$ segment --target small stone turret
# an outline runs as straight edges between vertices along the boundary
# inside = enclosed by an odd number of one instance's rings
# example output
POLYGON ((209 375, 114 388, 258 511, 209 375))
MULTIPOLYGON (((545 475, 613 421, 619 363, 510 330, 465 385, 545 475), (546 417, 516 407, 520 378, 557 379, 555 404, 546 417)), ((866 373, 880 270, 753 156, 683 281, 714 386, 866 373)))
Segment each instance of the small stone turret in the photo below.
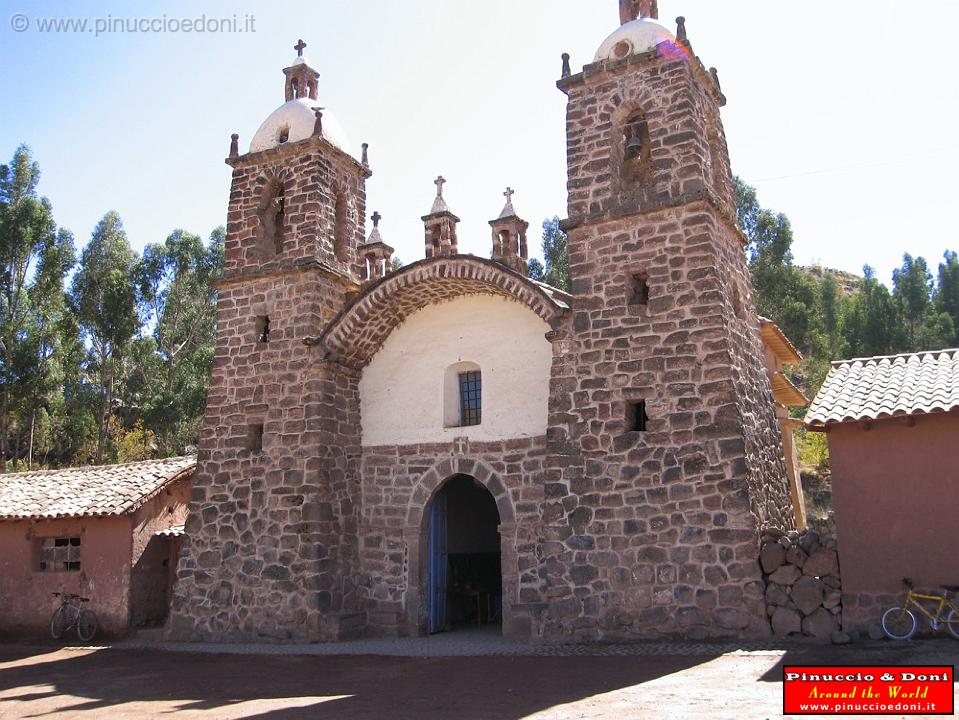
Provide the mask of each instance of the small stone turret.
POLYGON ((447 180, 440 175, 434 182, 437 187, 437 194, 429 213, 421 218, 425 225, 425 258, 444 256, 450 256, 458 254, 456 224, 461 220, 451 212, 443 196, 443 186, 447 180))
POLYGON ((366 242, 358 248, 358 256, 361 262, 361 280, 375 281, 380 279, 391 271, 394 248, 386 244, 383 240, 378 227, 379 222, 383 217, 375 210, 371 217, 373 227, 366 242))
POLYGON ((489 223, 492 229, 492 259, 503 264, 524 276, 528 276, 528 252, 526 232, 530 224, 518 217, 512 205, 512 197, 515 193, 509 186, 503 194, 507 198, 506 203, 499 217, 489 223))
POLYGON ((294 47, 297 52, 297 57, 292 65, 282 70, 286 76, 285 91, 285 100, 288 102, 296 99, 307 98, 317 100, 317 85, 319 73, 311 67, 303 56, 303 50, 307 46, 301 38, 294 47))

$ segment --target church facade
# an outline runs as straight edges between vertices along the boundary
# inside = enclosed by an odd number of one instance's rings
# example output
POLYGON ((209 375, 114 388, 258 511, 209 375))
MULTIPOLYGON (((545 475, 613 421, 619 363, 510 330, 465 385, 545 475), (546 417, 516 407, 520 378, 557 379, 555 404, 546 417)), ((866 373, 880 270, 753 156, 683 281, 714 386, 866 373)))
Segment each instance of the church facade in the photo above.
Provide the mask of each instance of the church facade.
POLYGON ((762 637, 769 633, 758 554, 763 529, 795 527, 790 488, 735 207, 720 108, 725 102, 716 76, 695 57, 681 17, 674 33, 657 23, 656 2, 620 2, 621 25, 601 46, 593 62, 574 74, 565 55, 558 88, 568 96, 568 239, 572 293, 549 287, 527 277, 527 223, 516 214, 509 189, 502 214, 491 222, 491 258, 458 253, 457 218, 443 198, 443 177, 424 223, 425 258, 395 271, 375 213, 367 236, 366 182, 372 175, 365 152, 354 158, 335 119, 317 103, 317 74, 301 54, 285 72, 285 103, 264 122, 244 154, 233 135, 225 269, 218 285, 217 345, 192 497, 168 633, 181 639, 324 641, 365 634, 418 635, 472 622, 501 622, 503 634, 541 639, 762 637))

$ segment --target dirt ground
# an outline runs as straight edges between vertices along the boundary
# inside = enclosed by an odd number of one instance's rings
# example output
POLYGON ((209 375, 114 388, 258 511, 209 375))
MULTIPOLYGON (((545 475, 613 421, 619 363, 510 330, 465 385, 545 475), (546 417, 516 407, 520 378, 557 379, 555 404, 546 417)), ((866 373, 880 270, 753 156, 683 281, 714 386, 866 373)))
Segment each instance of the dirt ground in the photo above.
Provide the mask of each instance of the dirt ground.
POLYGON ((653 718, 780 718, 782 705, 782 663, 955 663, 959 644, 946 639, 909 643, 854 647, 720 653, 686 652, 678 645, 676 654, 582 655, 555 657, 412 657, 220 654, 144 649, 67 649, 0 645, 0 718, 94 718, 102 720, 125 718, 163 718, 175 713, 178 720, 290 719, 387 720, 442 718, 508 720, 578 718, 626 719, 653 718))

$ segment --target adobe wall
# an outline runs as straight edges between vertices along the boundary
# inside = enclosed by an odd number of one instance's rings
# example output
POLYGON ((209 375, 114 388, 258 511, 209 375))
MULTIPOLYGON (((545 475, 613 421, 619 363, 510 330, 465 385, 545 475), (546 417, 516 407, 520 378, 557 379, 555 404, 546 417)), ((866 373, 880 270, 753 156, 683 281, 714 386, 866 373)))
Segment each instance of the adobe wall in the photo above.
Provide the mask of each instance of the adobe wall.
POLYGON ((130 578, 131 525, 129 516, 35 521, 25 520, 0 522, 0 606, 0 638, 49 639, 49 622, 58 601, 51 596, 51 592, 72 592, 92 599, 88 606, 96 613, 99 621, 98 637, 117 637, 126 633, 129 621, 128 599, 130 578), (81 538, 80 571, 40 572, 38 540, 47 537, 77 537, 81 538))
POLYGON ((543 500, 542 466, 547 445, 544 436, 492 442, 475 442, 462 437, 451 443, 364 447, 361 470, 360 555, 361 572, 357 579, 370 634, 409 635, 425 634, 428 549, 427 507, 434 494, 452 475, 469 474, 491 491, 499 512, 503 579, 504 635, 523 637, 538 633, 542 611, 544 570, 539 554, 542 529, 541 508, 543 500))
POLYGON ((959 431, 959 412, 916 416, 911 427, 904 418, 875 421, 867 431, 863 424, 845 423, 832 426, 828 435, 839 558, 842 569, 843 629, 866 629, 879 621, 884 608, 900 602, 904 594, 902 577, 912 577, 918 589, 936 590, 939 583, 956 583, 959 576, 959 558, 950 541, 955 535, 954 503, 950 502, 959 486, 959 470, 953 450, 959 431))
POLYGON ((172 484, 137 510, 133 517, 130 592, 130 625, 134 627, 163 623, 167 615, 172 591, 171 576, 174 572, 177 558, 173 551, 176 540, 170 537, 156 536, 156 532, 185 523, 191 491, 191 475, 172 484))
POLYGON ((492 295, 473 294, 432 305, 413 313, 391 333, 364 371, 359 384, 362 407, 363 445, 407 445, 425 442, 449 442, 456 437, 467 437, 476 442, 545 435, 549 371, 551 356, 550 345, 544 338, 550 327, 525 305, 492 295), (482 422, 478 425, 457 428, 459 395, 454 364, 469 362, 482 372, 482 422), (453 423, 443 414, 451 400, 453 423), (397 410, 402 411, 403 422, 397 423, 397 410))

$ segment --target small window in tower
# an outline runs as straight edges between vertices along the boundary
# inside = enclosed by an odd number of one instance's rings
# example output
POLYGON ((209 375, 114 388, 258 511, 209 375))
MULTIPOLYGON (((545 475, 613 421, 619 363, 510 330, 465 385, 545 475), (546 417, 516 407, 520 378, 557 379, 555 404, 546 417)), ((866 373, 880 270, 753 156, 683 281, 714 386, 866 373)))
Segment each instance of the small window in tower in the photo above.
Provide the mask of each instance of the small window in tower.
POLYGON ((468 426, 479 425, 481 421, 482 399, 482 389, 481 372, 477 370, 462 372, 458 374, 460 394, 460 426, 468 426))
POLYGON ((279 128, 278 137, 278 143, 282 144, 287 142, 289 139, 289 125, 283 125, 279 128))
POLYGON ((628 432, 645 432, 647 428, 648 417, 646 411, 646 404, 645 400, 627 402, 626 407, 626 428, 628 432))
POLYGON ((270 317, 265 315, 263 316, 257 316, 255 322, 255 330, 258 343, 269 343, 270 325, 270 317))
POLYGON ((648 275, 644 272, 633 273, 629 278, 628 297, 628 304, 632 306, 644 306, 648 304, 649 298, 649 288, 648 275))
POLYGON ((275 251, 278 256, 283 253, 283 233, 285 202, 285 191, 282 185, 278 189, 275 198, 274 238, 275 251))
POLYGON ((264 426, 261 422, 256 424, 251 424, 248 426, 247 443, 247 449, 256 452, 262 451, 263 446, 264 426))

